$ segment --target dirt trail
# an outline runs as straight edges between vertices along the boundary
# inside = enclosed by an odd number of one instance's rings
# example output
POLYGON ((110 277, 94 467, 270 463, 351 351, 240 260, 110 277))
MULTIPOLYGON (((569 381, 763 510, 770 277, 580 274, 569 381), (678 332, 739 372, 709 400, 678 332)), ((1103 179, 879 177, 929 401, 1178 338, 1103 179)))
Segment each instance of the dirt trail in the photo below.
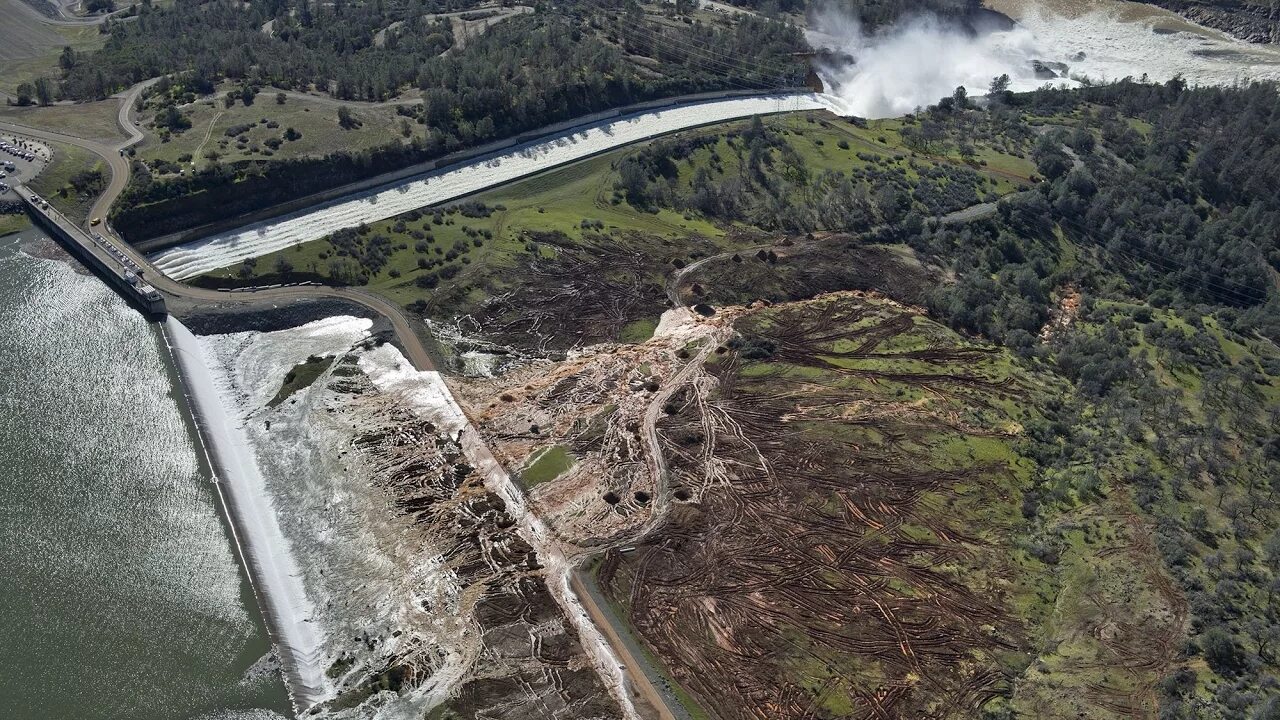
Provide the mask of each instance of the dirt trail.
POLYGON ((201 152, 211 138, 214 127, 225 111, 218 111, 211 119, 203 139, 192 154, 193 159, 201 157, 201 152))
POLYGON ((618 630, 584 585, 577 572, 570 574, 570 588, 580 599, 593 624, 600 629, 623 663, 632 687, 638 692, 660 720, 678 720, 663 697, 656 689, 641 669, 644 659, 635 656, 620 635, 618 630))

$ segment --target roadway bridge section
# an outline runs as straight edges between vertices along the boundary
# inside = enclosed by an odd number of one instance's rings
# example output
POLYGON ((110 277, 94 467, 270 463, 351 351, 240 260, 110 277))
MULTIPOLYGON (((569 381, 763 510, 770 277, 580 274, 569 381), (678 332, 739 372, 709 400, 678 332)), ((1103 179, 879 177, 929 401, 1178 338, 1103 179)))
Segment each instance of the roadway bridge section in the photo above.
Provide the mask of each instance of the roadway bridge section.
POLYGON ((167 314, 165 299, 156 289, 143 279, 144 269, 111 240, 94 231, 86 232, 26 187, 20 185, 14 190, 26 204, 37 221, 56 237, 73 255, 103 279, 128 301, 148 316, 161 317, 167 314))

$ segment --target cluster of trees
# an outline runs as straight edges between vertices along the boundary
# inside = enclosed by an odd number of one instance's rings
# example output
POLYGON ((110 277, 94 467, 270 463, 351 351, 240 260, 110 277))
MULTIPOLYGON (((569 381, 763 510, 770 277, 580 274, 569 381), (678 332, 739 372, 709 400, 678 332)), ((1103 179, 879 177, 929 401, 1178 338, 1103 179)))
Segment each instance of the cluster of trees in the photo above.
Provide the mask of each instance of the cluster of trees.
POLYGON ((1076 503, 1100 500, 1110 488, 1127 487, 1152 528, 1156 549, 1188 602, 1192 635, 1179 668, 1161 686, 1161 719, 1277 717, 1280 662, 1280 533, 1275 532, 1280 484, 1280 410, 1267 394, 1279 378, 1280 303, 1273 278, 1279 268, 1280 94, 1274 85, 1190 89, 1177 80, 1159 85, 1129 82, 1071 92, 1048 89, 1025 95, 999 97, 1001 104, 982 115, 1063 117, 1062 125, 1042 128, 1031 153, 1044 183, 1001 201, 997 216, 959 228, 927 229, 908 240, 917 250, 956 270, 957 282, 932 292, 929 309, 958 327, 1001 341, 1071 382, 1073 393, 1040 409, 1044 418, 1028 423, 1023 452, 1041 466, 1021 505, 1032 530, 1048 537, 1048 518, 1076 503), (1054 292, 1070 284, 1083 296, 1076 322, 1045 340, 1037 332, 1050 317, 1054 292), (1211 691, 1193 668, 1195 655, 1202 657, 1214 682, 1211 691))
MULTIPOLYGON (((795 27, 747 16, 728 26, 677 25, 661 29, 648 23, 636 5, 619 0, 570 2, 503 21, 455 52, 439 54, 450 45, 433 38, 447 31, 425 15, 468 6, 444 1, 320 5, 282 0, 245 5, 222 0, 205 3, 180 1, 170 8, 149 10, 130 23, 113 26, 108 45, 90 57, 76 57, 64 67, 63 93, 73 97, 97 97, 159 73, 181 73, 175 84, 161 84, 156 97, 175 106, 189 94, 210 92, 219 78, 241 80, 240 89, 226 98, 252 104, 257 88, 318 86, 342 98, 377 101, 414 84, 423 90, 423 103, 403 112, 427 128, 426 137, 398 138, 385 147, 362 153, 337 150, 324 160, 244 161, 229 168, 213 167, 193 176, 161 180, 141 175, 117 205, 117 226, 136 240, 199 224, 232 212, 246 212, 381 172, 421 162, 477 144, 622 105, 683 93, 800 83, 806 66, 791 54, 806 45, 795 27), (710 62, 700 48, 751 60, 739 70, 710 62), (765 76, 750 69, 760 64, 782 72, 765 76), (633 57, 646 54, 651 60, 642 68, 633 57), (397 24, 377 42, 378 32, 397 24)), ((185 124, 178 111, 161 108, 160 126, 173 133, 185 124)), ((356 128, 356 118, 345 108, 339 115, 344 128, 356 128)))
MULTIPOLYGON (((225 218, 237 216, 408 165, 430 156, 430 150, 420 142, 407 145, 390 145, 360 152, 339 152, 323 158, 294 158, 246 161, 233 164, 211 163, 185 175, 156 180, 143 162, 134 160, 131 182, 113 207, 112 220, 115 227, 133 240, 155 237, 225 218)), ((286 139, 301 136, 288 127, 282 136, 286 139)))
POLYGON ((411 86, 452 92, 472 124, 487 116, 500 129, 509 110, 544 116, 567 104, 572 113, 590 112, 590 105, 608 106, 678 89, 702 89, 726 86, 716 75, 729 74, 735 84, 775 82, 709 61, 725 55, 804 74, 790 53, 806 48, 798 30, 776 23, 746 17, 729 30, 691 25, 658 30, 647 22, 634 4, 618 0, 565 2, 537 13, 509 18, 455 53, 449 20, 436 14, 463 9, 476 3, 445 0, 415 0, 404 3, 313 3, 302 0, 262 0, 247 4, 222 0, 211 2, 180 1, 170 8, 148 10, 127 22, 111 22, 107 44, 87 61, 64 67, 62 94, 75 99, 100 98, 150 76, 192 70, 200 79, 246 79, 283 88, 320 88, 342 99, 383 100, 411 86), (633 38, 645 38, 645 55, 659 61, 659 73, 644 72, 626 59, 620 45, 624 40, 634 54, 633 38), (547 108, 534 107, 540 97, 547 108))
POLYGON ((889 25, 901 19, 924 15, 930 15, 947 20, 964 22, 970 20, 981 8, 981 0, 879 0, 875 2, 864 2, 860 0, 835 0, 820 2, 810 0, 810 5, 837 9, 848 17, 854 17, 860 20, 864 27, 874 29, 889 25))
POLYGON ((46 78, 39 78, 32 82, 19 84, 16 89, 16 104, 20 106, 27 106, 35 104, 42 106, 51 105, 55 100, 56 87, 54 83, 46 78))
POLYGON ((205 2, 181 0, 168 8, 146 9, 127 21, 109 21, 103 29, 110 34, 104 48, 93 54, 92 60, 64 71, 63 94, 76 100, 101 97, 148 77, 193 69, 199 79, 255 78, 285 88, 315 86, 328 91, 332 85, 340 97, 382 99, 415 80, 418 66, 425 58, 436 56, 453 44, 449 25, 426 18, 433 13, 456 9, 464 3, 435 0, 406 3, 319 3, 270 0, 246 4, 225 1, 205 2), (375 43, 376 33, 399 21, 401 32, 387 34, 391 42, 375 43))
POLYGON ((620 162, 616 196, 641 209, 663 207, 696 212, 724 222, 744 222, 765 229, 797 234, 820 230, 859 232, 877 228, 887 237, 917 233, 926 219, 975 204, 984 196, 986 179, 970 168, 949 164, 930 166, 911 161, 903 163, 879 154, 861 153, 864 165, 845 172, 814 171, 782 134, 756 119, 743 131, 658 141, 620 162), (722 139, 736 158, 729 173, 717 148, 722 139), (699 151, 710 153, 709 162, 693 167, 683 162, 699 151))
POLYGON ((1198 302, 1240 308, 1241 327, 1280 340, 1280 324, 1274 320, 1278 303, 1269 277, 1280 267, 1280 170, 1280 105, 1275 87, 1260 85, 1237 89, 1188 89, 1178 81, 1159 86, 1127 82, 1075 92, 1048 89, 1017 97, 1017 110, 1045 116, 1081 108, 1077 125, 1043 131, 1031 154, 1044 181, 1036 190, 1002 200, 998 220, 920 236, 911 242, 925 253, 944 255, 961 270, 960 282, 935 294, 932 307, 962 328, 1025 348, 1048 316, 1048 289, 1069 282, 1099 282, 1059 263, 1062 250, 1054 231, 1088 251, 1101 251, 1131 292, 1161 307, 1198 302))
POLYGON ((954 228, 944 227, 912 237, 909 241, 921 253, 942 259, 958 271, 957 282, 937 289, 929 298, 928 304, 932 312, 949 320, 953 326, 997 340, 1025 353, 1036 345, 1036 335, 1049 319, 1050 289, 1067 280, 1059 271, 1059 252, 1049 219, 1049 205, 1039 193, 1027 193, 1005 198, 998 205, 999 217, 954 228))
POLYGON ((1274 85, 1192 90, 1177 81, 1159 85, 1128 82, 1077 91, 1048 90, 1011 96, 996 81, 995 106, 977 111, 955 95, 916 119, 918 149, 976 141, 1030 156, 1042 181, 1001 200, 992 216, 954 226, 922 221, 934 192, 966 187, 942 170, 916 169, 921 187, 879 162, 841 176, 811 173, 796 150, 804 135, 783 136, 757 122, 722 145, 719 136, 670 139, 633 154, 620 164, 615 198, 643 207, 667 207, 790 233, 807 227, 864 232, 868 240, 907 242, 933 264, 952 269, 956 279, 927 292, 928 309, 957 328, 1001 342, 1064 383, 1027 423, 1020 452, 1038 464, 1021 501, 1029 546, 1038 560, 1054 565, 1067 542, 1057 532, 1062 514, 1089 503, 1125 504, 1124 487, 1151 528, 1156 551, 1189 607, 1190 637, 1161 688, 1161 719, 1280 717, 1280 556, 1280 410, 1273 398, 1280 379, 1280 296, 1273 277, 1280 268, 1280 93, 1274 85), (1080 303, 1075 321, 1044 334, 1066 288, 1080 303), (1059 118, 1046 127, 1030 125, 1027 116, 1059 118), (721 162, 727 144, 735 162, 721 162), (684 160, 703 157, 695 171, 684 160))
MULTIPOLYGON (((1058 372, 1075 382, 1076 392, 1039 408, 1042 417, 1028 423, 1021 451, 1042 467, 1023 497, 1022 509, 1031 529, 1049 548, 1058 543, 1049 528, 1056 513, 1110 496, 1123 504, 1128 492, 1153 532, 1155 550, 1188 603, 1191 637, 1175 660, 1178 666, 1160 685, 1160 719, 1169 720, 1200 718, 1275 718, 1280 658, 1280 534, 1275 531, 1280 472, 1276 430, 1280 413, 1264 392, 1280 375, 1254 364, 1262 355, 1235 362, 1223 351, 1221 330, 1209 323, 1229 324, 1234 310, 1193 304, 1178 311, 1155 311, 1144 303, 1087 299, 1076 324, 1046 346, 1045 357, 1058 372), (1170 384, 1170 378, 1195 378, 1196 390, 1170 384), (1137 351, 1146 345, 1156 345, 1154 354, 1137 351), (1197 670, 1199 656, 1208 668, 1197 670)), ((1053 551, 1041 556, 1053 564, 1053 551)))
POLYGON ((1083 98, 1125 98, 1123 111, 1110 102, 1096 117, 1083 120, 1096 127, 1108 155, 1115 153, 1115 162, 1092 160, 1099 154, 1092 132, 1047 134, 1035 158, 1042 173, 1053 182, 1046 188, 1057 218, 1074 237, 1099 245, 1126 259, 1127 277, 1143 294, 1164 290, 1202 301, 1249 307, 1267 302, 1271 271, 1280 267, 1280 171, 1280 146, 1270 139, 1280 130, 1274 87, 1256 86, 1238 91, 1210 90, 1188 91, 1177 82, 1164 86, 1136 86, 1119 96, 1115 87, 1082 92, 1083 98), (1118 115, 1122 111, 1150 122, 1151 130, 1144 137, 1118 115), (1084 163, 1074 170, 1064 156, 1068 149, 1084 163))
POLYGON ((954 20, 966 20, 981 7, 980 2, 973 0, 878 0, 874 2, 849 0, 721 0, 726 4, 755 11, 767 16, 772 16, 781 13, 803 13, 812 8, 828 12, 840 12, 846 17, 857 18, 864 26, 872 29, 890 24, 901 18, 926 14, 954 20))

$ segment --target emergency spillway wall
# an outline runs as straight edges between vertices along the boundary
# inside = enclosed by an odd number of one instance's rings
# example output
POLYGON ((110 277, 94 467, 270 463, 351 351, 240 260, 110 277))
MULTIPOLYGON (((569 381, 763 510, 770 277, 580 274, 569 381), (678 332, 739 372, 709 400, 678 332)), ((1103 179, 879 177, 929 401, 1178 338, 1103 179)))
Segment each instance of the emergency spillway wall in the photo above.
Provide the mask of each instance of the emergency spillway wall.
POLYGON ((311 621, 312 607, 301 581, 301 574, 280 527, 261 472, 242 426, 226 410, 219 388, 226 383, 210 370, 199 341, 185 326, 170 316, 164 326, 165 334, 179 370, 214 473, 221 498, 284 669, 286 682, 296 710, 301 712, 330 695, 323 665, 323 638, 319 629, 311 621))

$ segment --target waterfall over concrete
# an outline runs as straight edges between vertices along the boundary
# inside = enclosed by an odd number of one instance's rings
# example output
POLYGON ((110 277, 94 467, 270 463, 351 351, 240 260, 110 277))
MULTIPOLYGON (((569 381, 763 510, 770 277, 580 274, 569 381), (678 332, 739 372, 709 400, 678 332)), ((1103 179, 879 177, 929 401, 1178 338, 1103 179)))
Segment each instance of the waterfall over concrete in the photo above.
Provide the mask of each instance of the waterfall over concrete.
POLYGON ((292 701, 299 713, 331 695, 323 665, 323 631, 311 622, 314 610, 302 584, 300 571, 280 527, 261 472, 243 429, 226 410, 220 389, 226 383, 210 369, 197 338, 177 320, 170 316, 165 322, 165 333, 181 374, 236 541, 251 578, 279 654, 292 701))

